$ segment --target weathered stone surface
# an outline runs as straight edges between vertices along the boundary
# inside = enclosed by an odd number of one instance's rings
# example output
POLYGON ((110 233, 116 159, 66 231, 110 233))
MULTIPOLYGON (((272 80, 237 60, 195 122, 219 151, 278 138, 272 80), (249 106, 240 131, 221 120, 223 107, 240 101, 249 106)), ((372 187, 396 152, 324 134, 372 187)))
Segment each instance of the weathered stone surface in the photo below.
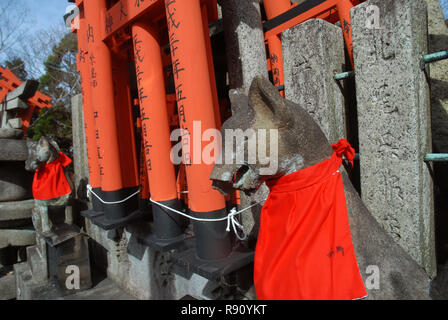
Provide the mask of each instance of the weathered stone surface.
POLYGON ((0 166, 0 202, 11 201, 17 201, 24 200, 32 198, 32 189, 31 191, 32 184, 33 174, 29 172, 25 171, 23 162, 2 162, 0 166))
POLYGON ((409 1, 405 0, 370 0, 351 10, 358 110, 360 163, 361 169, 361 189, 364 202, 370 211, 395 240, 422 266, 430 276, 434 277, 436 272, 434 242, 433 199, 433 188, 428 167, 423 161, 424 155, 431 151, 430 117, 429 108, 429 89, 424 74, 419 68, 419 62, 422 56, 427 53, 427 26, 426 3, 422 0, 409 1), (366 8, 369 4, 379 7, 380 21, 380 28, 366 28, 367 14, 366 8))
POLYGON ((18 139, 22 138, 23 135, 23 131, 19 129, 4 128, 0 128, 0 139, 18 139))
POLYGON ((16 298, 16 291, 15 276, 13 272, 3 276, 0 276, 0 300, 8 300, 16 298))
POLYGON ((0 139, 0 161, 25 161, 28 156, 28 151, 25 140, 4 139, 0 139))
POLYGON ((136 298, 141 299, 160 299, 177 300, 188 294, 200 299, 209 299, 205 294, 204 289, 210 286, 210 281, 198 275, 194 274, 187 278, 170 273, 169 253, 162 254, 143 245, 137 242, 135 237, 140 231, 138 225, 132 225, 116 233, 114 237, 109 236, 108 232, 103 230, 86 220, 86 232, 96 244, 92 247, 100 247, 107 251, 102 253, 94 251, 93 256, 96 263, 102 254, 106 254, 107 276, 126 292, 136 298), (132 250, 133 254, 129 254, 132 250))
POLYGON ((89 177, 88 163, 87 156, 85 135, 84 128, 83 106, 82 103, 82 93, 72 97, 71 103, 72 109, 72 120, 73 142, 73 159, 75 175, 75 189, 78 190, 81 180, 88 181, 89 177))
POLYGON ((59 297, 58 291, 56 285, 52 282, 36 282, 33 278, 29 266, 26 262, 22 262, 14 265, 14 273, 16 277, 16 296, 17 300, 49 300, 58 299, 59 297))
POLYGON ((222 9, 224 28, 229 79, 231 89, 241 89, 247 94, 251 83, 254 76, 259 75, 268 76, 266 60, 266 53, 264 41, 264 37, 261 20, 259 0, 226 0, 220 2, 222 9))
POLYGON ((333 79, 334 74, 343 72, 345 62, 343 34, 341 28, 320 19, 313 19, 282 32, 282 44, 285 80, 285 97, 305 108, 320 126, 330 143, 335 143, 341 138, 346 138, 344 100, 339 84, 333 79))
POLYGON ((26 219, 31 217, 32 212, 31 212, 34 205, 34 199, 21 201, 5 202, 0 202, 0 222, 4 221, 13 220, 26 219))
MULTIPOLYGON (((126 292, 139 299, 151 299, 151 281, 150 272, 151 260, 151 250, 141 245, 143 252, 140 260, 127 253, 128 239, 131 235, 122 231, 119 232, 116 240, 109 239, 108 232, 101 229, 86 219, 86 233, 106 251, 101 254, 105 254, 107 258, 107 276, 126 292)), ((93 256, 94 260, 102 256, 98 253, 93 256)))
POLYGON ((6 110, 13 110, 20 109, 24 110, 29 108, 29 107, 26 102, 21 99, 17 97, 7 102, 6 110))
POLYGON ((22 127, 22 119, 20 118, 15 118, 13 119, 9 119, 7 125, 9 128, 16 129, 21 129, 22 127))
POLYGON ((34 96, 39 85, 39 82, 35 80, 26 80, 18 87, 12 91, 8 93, 5 99, 8 102, 17 98, 19 98, 25 101, 34 96))
POLYGON ((26 246, 35 244, 35 231, 31 229, 0 229, 0 249, 9 246, 26 246))
POLYGON ((63 297, 62 300, 135 300, 135 298, 125 292, 121 289, 109 278, 105 278, 105 279, 101 281, 93 288, 70 295, 63 297))
POLYGON ((48 276, 48 267, 47 262, 46 247, 42 253, 41 250, 41 245, 35 245, 26 247, 27 257, 27 262, 33 278, 34 282, 43 282, 47 280, 48 276))

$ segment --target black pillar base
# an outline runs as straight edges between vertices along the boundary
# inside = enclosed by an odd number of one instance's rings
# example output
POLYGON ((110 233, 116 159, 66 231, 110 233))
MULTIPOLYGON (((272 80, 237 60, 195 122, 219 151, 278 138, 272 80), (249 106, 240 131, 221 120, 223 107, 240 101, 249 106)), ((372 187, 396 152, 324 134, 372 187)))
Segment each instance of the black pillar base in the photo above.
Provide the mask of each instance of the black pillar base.
MULTIPOLYGON (((183 232, 188 222, 186 218, 161 206, 156 203, 152 203, 152 209, 154 225, 154 233, 156 237, 160 240, 167 240, 176 239, 183 235, 183 232)), ((182 210, 182 202, 178 199, 171 199, 173 200, 160 201, 161 204, 173 209, 180 211, 182 210)))
MULTIPOLYGON (((226 232, 227 220, 225 219, 221 221, 201 221, 193 220, 193 226, 196 242, 196 254, 199 259, 207 260, 219 260, 227 257, 231 253, 234 240, 233 233, 226 232)), ((198 212, 190 211, 190 215, 197 218, 206 219, 217 219, 227 217, 227 212, 225 208, 209 212, 198 212)))
POLYGON ((172 250, 181 250, 185 249, 185 240, 189 238, 189 236, 185 234, 182 234, 174 238, 168 239, 162 239, 158 238, 155 234, 151 233, 144 236, 140 236, 138 239, 139 243, 147 246, 155 250, 163 253, 172 250))
POLYGON ((141 210, 137 210, 131 213, 125 217, 118 219, 108 219, 104 212, 96 212, 92 210, 84 210, 86 211, 81 211, 81 215, 90 220, 94 224, 98 226, 104 230, 109 230, 116 229, 120 227, 124 227, 136 220, 144 217, 145 213, 141 210))
MULTIPOLYGON (((221 277, 229 274, 240 269, 245 266, 253 262, 254 256, 254 251, 241 247, 234 248, 232 252, 225 258, 217 260, 208 260, 200 259, 196 254, 195 238, 190 238, 183 241, 187 248, 186 250, 173 252, 172 257, 174 264, 181 268, 202 276, 210 280, 217 280, 221 277)), ((183 276, 174 269, 173 272, 183 276)))

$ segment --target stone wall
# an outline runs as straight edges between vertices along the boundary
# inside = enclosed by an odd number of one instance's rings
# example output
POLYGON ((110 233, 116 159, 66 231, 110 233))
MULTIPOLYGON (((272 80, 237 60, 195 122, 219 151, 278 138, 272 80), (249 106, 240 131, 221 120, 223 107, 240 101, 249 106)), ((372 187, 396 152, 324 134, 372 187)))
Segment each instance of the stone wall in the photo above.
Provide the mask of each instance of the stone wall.
POLYGON ((424 0, 409 1, 405 0, 370 0, 352 9, 352 24, 359 134, 359 145, 361 176, 361 190, 363 201, 379 222, 400 245, 423 267, 430 276, 435 276, 436 269, 435 262, 433 206, 433 186, 428 165, 423 160, 425 154, 431 152, 431 138, 429 88, 424 72, 419 68, 420 59, 427 51, 427 8, 424 0), (379 27, 368 27, 366 23, 368 14, 367 7, 373 5, 379 7, 379 27))
POLYGON ((341 88, 333 78, 335 74, 345 71, 344 41, 341 28, 320 19, 312 19, 282 32, 282 43, 285 79, 285 98, 294 102, 305 108, 322 129, 330 143, 335 143, 341 138, 346 138, 346 127, 344 103, 344 99, 341 88))

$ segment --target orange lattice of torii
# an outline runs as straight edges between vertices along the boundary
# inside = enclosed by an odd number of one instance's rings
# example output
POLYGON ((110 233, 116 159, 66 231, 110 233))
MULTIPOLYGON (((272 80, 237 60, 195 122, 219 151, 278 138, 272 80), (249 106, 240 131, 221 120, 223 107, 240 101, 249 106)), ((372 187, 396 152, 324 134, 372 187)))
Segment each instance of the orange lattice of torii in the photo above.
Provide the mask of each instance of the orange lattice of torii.
MULTIPOLYGON (((22 119, 22 129, 25 134, 30 124, 31 119, 34 113, 35 112, 39 113, 42 109, 47 108, 51 108, 52 106, 50 103, 51 99, 50 97, 38 91, 36 91, 35 95, 28 99, 27 103, 29 107, 28 109, 18 111, 18 117, 22 119)), ((0 67, 0 101, 3 101, 7 94, 12 91, 19 87, 23 83, 17 77, 14 73, 7 68, 0 67)))

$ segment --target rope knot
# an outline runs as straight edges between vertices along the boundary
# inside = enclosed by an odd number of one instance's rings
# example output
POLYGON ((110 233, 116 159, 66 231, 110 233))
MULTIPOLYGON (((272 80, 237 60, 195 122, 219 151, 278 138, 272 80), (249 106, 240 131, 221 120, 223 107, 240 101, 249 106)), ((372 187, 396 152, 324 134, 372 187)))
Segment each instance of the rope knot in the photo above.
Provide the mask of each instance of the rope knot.
POLYGON ((235 207, 233 207, 230 212, 227 216, 227 224, 226 231, 230 233, 230 223, 232 224, 233 230, 238 239, 242 241, 247 239, 247 235, 245 230, 242 224, 241 224, 236 220, 235 216, 241 212, 242 211, 238 212, 237 211, 235 207), (237 227, 241 230, 243 235, 241 237, 237 231, 237 227))
POLYGON ((346 139, 341 139, 336 143, 331 146, 338 157, 342 157, 343 154, 353 168, 353 162, 355 155, 355 150, 354 150, 346 139))

